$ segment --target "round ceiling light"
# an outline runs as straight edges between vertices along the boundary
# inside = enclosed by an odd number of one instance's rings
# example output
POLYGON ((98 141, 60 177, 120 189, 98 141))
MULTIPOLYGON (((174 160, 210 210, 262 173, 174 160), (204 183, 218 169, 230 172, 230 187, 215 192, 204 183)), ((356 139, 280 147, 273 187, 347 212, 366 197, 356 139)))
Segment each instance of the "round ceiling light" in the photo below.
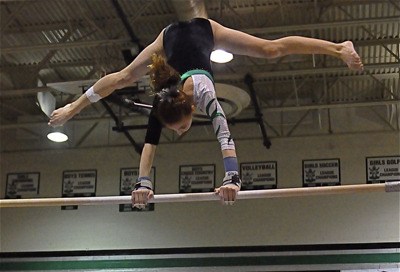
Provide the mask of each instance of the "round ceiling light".
POLYGON ((225 63, 229 62, 233 59, 233 55, 230 53, 220 49, 217 49, 212 52, 210 57, 211 61, 218 63, 225 63))
POLYGON ((61 132, 52 132, 47 135, 47 137, 48 139, 54 142, 64 142, 68 140, 68 136, 65 134, 61 132))

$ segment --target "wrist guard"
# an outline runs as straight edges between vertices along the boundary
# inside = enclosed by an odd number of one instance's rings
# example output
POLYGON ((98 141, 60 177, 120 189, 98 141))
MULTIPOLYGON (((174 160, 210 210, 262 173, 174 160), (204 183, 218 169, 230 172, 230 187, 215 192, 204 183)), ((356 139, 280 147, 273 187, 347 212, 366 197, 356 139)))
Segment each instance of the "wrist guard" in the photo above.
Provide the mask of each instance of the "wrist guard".
POLYGON ((153 185, 149 177, 140 177, 137 179, 137 183, 135 183, 134 188, 133 190, 144 189, 153 190, 153 185))
POLYGON ((85 93, 86 96, 91 103, 94 103, 100 100, 101 99, 103 98, 98 94, 94 92, 93 86, 89 88, 85 93))
POLYGON ((228 171, 230 172, 226 172, 225 177, 224 177, 222 186, 228 185, 229 184, 233 184, 239 187, 239 191, 241 188, 241 183, 242 183, 239 176, 237 171, 228 171))

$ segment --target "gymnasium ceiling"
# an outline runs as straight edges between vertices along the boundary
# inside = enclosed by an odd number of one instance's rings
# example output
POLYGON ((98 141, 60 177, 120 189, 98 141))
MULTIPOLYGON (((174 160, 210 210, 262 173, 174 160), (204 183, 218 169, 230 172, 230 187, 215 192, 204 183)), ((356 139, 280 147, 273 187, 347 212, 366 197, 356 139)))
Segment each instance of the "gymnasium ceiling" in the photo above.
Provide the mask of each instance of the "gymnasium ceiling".
MULTIPOLYGON (((0 1, 1 28, 0 101, 1 112, 0 121, 1 152, 68 148, 72 149, 105 146, 128 146, 134 142, 139 146, 143 141, 145 116, 111 102, 106 103, 124 125, 136 126, 136 130, 127 130, 123 133, 117 132, 115 121, 102 103, 93 104, 64 126, 72 135, 67 143, 55 144, 47 140, 47 119, 38 105, 38 94, 50 93, 56 98, 57 108, 74 100, 89 86, 103 75, 124 68, 129 58, 152 41, 166 25, 175 21, 201 15, 207 16, 227 26, 267 39, 274 39, 290 35, 297 35, 320 38, 336 42, 352 40, 365 65, 364 72, 349 71, 340 60, 318 55, 290 56, 272 60, 267 60, 236 56, 229 64, 213 64, 217 82, 234 85, 249 93, 251 88, 255 90, 263 117, 263 123, 271 139, 284 137, 378 132, 399 133, 399 108, 400 3, 395 0, 207 0, 202 1, 162 0, 39 0, 35 1, 0 1), (249 74, 254 82, 246 84, 244 78, 249 74)), ((163 132, 162 143, 216 141, 211 129, 199 126, 192 129, 198 132, 178 137, 167 131, 163 132)), ((257 122, 244 123, 237 122, 233 127, 238 139, 256 139, 263 142, 257 122)), ((132 89, 128 97, 141 102, 152 103, 146 78, 132 89)), ((250 105, 234 118, 238 120, 250 120, 256 116, 254 106, 250 105)))

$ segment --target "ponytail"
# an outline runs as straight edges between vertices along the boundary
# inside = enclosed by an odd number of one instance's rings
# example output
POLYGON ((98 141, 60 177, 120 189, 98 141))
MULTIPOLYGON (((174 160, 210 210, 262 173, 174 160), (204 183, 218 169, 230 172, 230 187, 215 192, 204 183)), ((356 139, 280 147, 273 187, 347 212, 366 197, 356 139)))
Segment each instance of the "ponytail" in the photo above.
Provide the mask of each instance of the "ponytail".
POLYGON ((165 62, 165 59, 159 55, 153 53, 152 58, 152 63, 153 64, 149 65, 150 70, 149 74, 150 76, 151 84, 155 93, 160 93, 164 89, 174 85, 178 85, 180 82, 180 74, 165 62))
POLYGON ((152 64, 149 65, 150 71, 149 73, 152 87, 158 101, 156 104, 156 113, 161 122, 165 124, 173 124, 180 121, 184 117, 192 113, 192 98, 185 94, 181 89, 182 87, 180 83, 181 81, 180 74, 167 64, 164 58, 159 55, 155 54, 152 57, 152 64))

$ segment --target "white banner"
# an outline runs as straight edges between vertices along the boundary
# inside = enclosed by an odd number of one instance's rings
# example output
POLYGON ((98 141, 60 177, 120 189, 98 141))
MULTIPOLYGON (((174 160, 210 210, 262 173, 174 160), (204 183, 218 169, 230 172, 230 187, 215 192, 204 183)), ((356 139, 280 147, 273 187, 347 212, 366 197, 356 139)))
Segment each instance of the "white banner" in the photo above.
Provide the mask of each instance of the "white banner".
POLYGON ((277 188, 277 162, 273 161, 268 162, 263 162, 241 163, 240 166, 242 182, 242 189, 260 189, 273 188, 277 188))
MULTIPOLYGON (((130 195, 133 188, 139 176, 139 168, 121 168, 120 179, 120 194, 123 195, 130 195)), ((153 183, 153 187, 154 189, 155 177, 155 169, 153 166, 150 173, 150 178, 153 183)))
POLYGON ((87 195, 94 196, 96 191, 97 170, 80 170, 76 171, 63 171, 63 181, 62 192, 63 196, 82 196, 87 195))
MULTIPOLYGON (((131 193, 139 175, 139 168, 135 167, 137 168, 121 168, 120 177, 120 195, 131 195, 131 193)), ((119 211, 121 212, 140 211, 140 212, 145 211, 153 211, 154 209, 154 203, 150 203, 152 204, 148 204, 146 208, 142 209, 133 208, 131 204, 120 204, 119 207, 119 211)), ((152 167, 151 170, 150 174, 150 178, 153 184, 153 191, 155 191, 155 167, 152 167)))
POLYGON ((206 192, 214 190, 215 182, 215 165, 189 165, 185 166, 180 166, 180 172, 179 176, 180 184, 180 192, 206 192))
POLYGON ((391 181, 400 181, 400 156, 387 156, 385 157, 367 157, 366 159, 367 183, 377 183, 391 181))
POLYGON ((13 173, 7 174, 6 193, 4 198, 26 198, 37 197, 39 193, 39 181, 40 175, 39 171, 34 173, 13 173))
POLYGON ((320 160, 303 160, 303 185, 307 187, 308 186, 337 185, 341 184, 340 183, 340 159, 322 159, 320 160))

